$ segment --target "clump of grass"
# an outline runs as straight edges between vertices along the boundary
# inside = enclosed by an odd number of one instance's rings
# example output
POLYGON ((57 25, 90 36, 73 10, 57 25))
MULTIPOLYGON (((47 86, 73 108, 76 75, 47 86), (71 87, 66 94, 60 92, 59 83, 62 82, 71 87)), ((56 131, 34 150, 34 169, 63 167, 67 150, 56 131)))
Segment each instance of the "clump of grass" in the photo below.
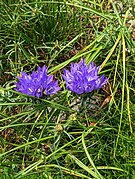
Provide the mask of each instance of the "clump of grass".
POLYGON ((121 2, 103 1, 60 1, 8 1, 2 0, 1 5, 1 29, 0 86, 0 143, 0 161, 0 173, 3 177, 10 178, 93 178, 134 178, 135 174, 134 159, 135 152, 134 147, 135 143, 134 140, 135 134, 134 130, 135 104, 135 84, 135 69, 134 64, 135 60, 135 45, 133 35, 133 27, 132 23, 134 20, 134 5, 130 2, 125 1, 121 2), (100 66, 100 74, 104 74, 110 79, 106 87, 94 93, 93 97, 90 101, 89 109, 80 111, 73 111, 71 104, 77 105, 76 101, 72 103, 77 97, 65 89, 65 85, 61 76, 63 67, 70 65, 71 62, 80 60, 80 58, 85 58, 87 63, 93 61, 100 66), (55 74, 59 81, 62 89, 57 96, 49 97, 46 99, 36 99, 14 91, 14 87, 15 77, 22 71, 30 72, 36 69, 37 65, 43 66, 44 64, 48 66, 49 72, 55 74))

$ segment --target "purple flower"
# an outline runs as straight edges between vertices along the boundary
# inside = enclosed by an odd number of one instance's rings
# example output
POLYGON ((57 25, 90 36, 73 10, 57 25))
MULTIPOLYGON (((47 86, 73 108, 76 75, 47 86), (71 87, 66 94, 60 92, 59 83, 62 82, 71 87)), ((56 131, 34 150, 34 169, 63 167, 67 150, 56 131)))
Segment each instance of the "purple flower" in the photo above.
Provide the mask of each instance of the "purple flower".
POLYGON ((47 75, 47 70, 46 66, 43 66, 41 69, 39 66, 37 72, 33 71, 31 74, 27 74, 24 72, 21 73, 21 77, 16 77, 20 80, 16 83, 16 87, 15 90, 22 93, 32 96, 38 97, 38 98, 42 97, 43 94, 47 95, 56 94, 57 94, 57 91, 61 89, 60 88, 58 85, 58 81, 54 81, 53 79, 53 75, 47 75))
POLYGON ((94 63, 95 62, 91 62, 89 66, 86 63, 84 59, 83 59, 78 63, 72 63, 70 69, 70 71, 65 69, 64 68, 64 72, 63 77, 66 83, 66 88, 71 91, 77 93, 77 94, 88 93, 103 87, 106 83, 108 79, 103 74, 100 78, 98 75, 98 73, 99 67, 96 67, 94 63))

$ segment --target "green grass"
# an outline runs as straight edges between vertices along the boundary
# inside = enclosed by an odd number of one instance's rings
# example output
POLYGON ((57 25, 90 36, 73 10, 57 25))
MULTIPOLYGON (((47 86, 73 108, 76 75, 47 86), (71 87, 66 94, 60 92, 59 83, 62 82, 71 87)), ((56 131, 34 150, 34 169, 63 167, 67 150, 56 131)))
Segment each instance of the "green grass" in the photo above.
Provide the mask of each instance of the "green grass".
POLYGON ((45 178, 49 179, 58 178, 68 179, 71 178, 124 179, 135 179, 135 66, 135 45, 134 28, 132 23, 135 17, 134 13, 135 4, 131 1, 110 1, 100 0, 88 1, 76 0, 61 1, 25 0, 21 1, 15 0, 3 0, 0 2, 1 8, 0 13, 1 17, 0 28, 0 44, 1 49, 0 54, 0 178, 4 179, 15 178, 33 178, 45 178), (73 62, 78 62, 81 58, 85 58, 88 64, 93 61, 100 66, 100 74, 104 74, 109 78, 109 82, 105 88, 94 92, 92 99, 89 103, 86 110, 74 111, 70 105, 78 97, 66 90, 61 74, 64 67, 68 67, 73 62), (46 99, 36 99, 14 91, 14 84, 16 77, 21 71, 30 72, 37 69, 38 65, 42 66, 44 65, 48 66, 49 70, 57 78, 62 89, 58 94, 46 99), (110 99, 107 103, 103 100, 110 99))

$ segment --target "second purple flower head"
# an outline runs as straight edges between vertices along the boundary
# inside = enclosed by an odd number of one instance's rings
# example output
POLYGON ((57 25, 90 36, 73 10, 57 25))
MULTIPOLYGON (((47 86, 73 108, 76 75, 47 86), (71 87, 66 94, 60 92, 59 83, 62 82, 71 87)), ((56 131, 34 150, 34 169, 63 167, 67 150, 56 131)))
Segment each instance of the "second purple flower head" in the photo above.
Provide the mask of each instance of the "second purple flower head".
POLYGON ((96 90, 101 88, 106 84, 108 79, 103 74, 100 78, 98 75, 98 73, 99 67, 96 67, 94 63, 95 62, 91 62, 88 67, 84 59, 83 59, 78 63, 72 63, 70 69, 70 71, 65 69, 64 68, 64 72, 63 77, 66 83, 66 85, 67 89, 78 94, 93 92, 91 91, 96 90))

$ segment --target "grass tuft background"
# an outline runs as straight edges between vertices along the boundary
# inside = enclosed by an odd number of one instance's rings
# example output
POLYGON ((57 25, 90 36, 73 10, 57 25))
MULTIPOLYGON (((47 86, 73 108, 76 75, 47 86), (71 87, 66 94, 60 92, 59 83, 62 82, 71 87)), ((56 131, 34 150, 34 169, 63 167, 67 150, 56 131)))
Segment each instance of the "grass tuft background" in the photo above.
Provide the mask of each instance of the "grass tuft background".
POLYGON ((91 1, 75 0, 69 1, 17 0, 1 0, 0 5, 0 50, 0 154, 0 172, 1 178, 53 178, 101 178, 108 178, 135 179, 135 78, 135 33, 134 29, 135 25, 135 2, 132 0, 113 1, 97 0, 91 1), (94 61, 98 67, 100 64, 100 74, 105 74, 109 79, 108 84, 102 89, 95 92, 90 100, 87 109, 80 112, 72 111, 71 104, 74 104, 74 108, 78 108, 77 99, 79 98, 66 90, 61 76, 63 67, 67 67, 73 62, 78 62, 81 58, 85 58, 87 63, 94 61), (38 65, 42 66, 44 65, 48 66, 49 72, 55 75, 62 89, 57 96, 50 97, 38 100, 17 92, 13 90, 16 77, 21 71, 30 72, 37 69, 38 65))

